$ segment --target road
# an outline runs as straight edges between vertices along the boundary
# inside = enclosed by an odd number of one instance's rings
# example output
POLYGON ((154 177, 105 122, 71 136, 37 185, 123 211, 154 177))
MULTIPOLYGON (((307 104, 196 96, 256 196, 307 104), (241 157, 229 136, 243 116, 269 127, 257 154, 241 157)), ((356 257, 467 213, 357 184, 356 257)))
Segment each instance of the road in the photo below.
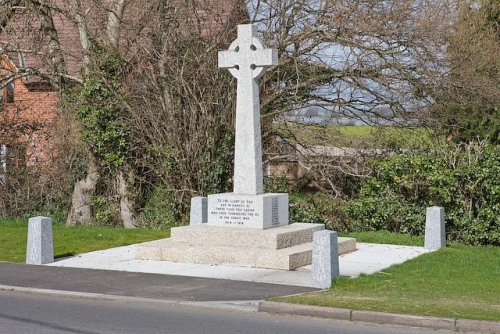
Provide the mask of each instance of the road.
POLYGON ((286 317, 248 311, 218 309, 188 305, 122 301, 111 301, 62 297, 7 291, 0 291, 0 333, 16 334, 21 333, 54 334, 65 333, 86 334, 109 333, 193 333, 214 334, 255 333, 264 334, 283 333, 292 334, 299 333, 386 334, 394 333, 425 334, 450 334, 454 332, 366 324, 301 317, 286 317))

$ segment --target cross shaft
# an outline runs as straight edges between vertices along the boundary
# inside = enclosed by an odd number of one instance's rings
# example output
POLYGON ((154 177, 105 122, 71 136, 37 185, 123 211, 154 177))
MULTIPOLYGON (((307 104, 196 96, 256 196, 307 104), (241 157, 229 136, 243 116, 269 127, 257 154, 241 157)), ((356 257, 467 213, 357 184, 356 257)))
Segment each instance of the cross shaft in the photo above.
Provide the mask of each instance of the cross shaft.
POLYGON ((254 25, 238 25, 238 38, 230 45, 229 50, 219 52, 219 67, 228 69, 237 80, 236 127, 235 147, 234 193, 245 194, 260 194, 264 192, 263 187, 262 154, 261 141, 260 108, 258 79, 262 76, 269 67, 277 64, 277 51, 273 49, 265 49, 261 41, 255 37, 256 31, 254 25))

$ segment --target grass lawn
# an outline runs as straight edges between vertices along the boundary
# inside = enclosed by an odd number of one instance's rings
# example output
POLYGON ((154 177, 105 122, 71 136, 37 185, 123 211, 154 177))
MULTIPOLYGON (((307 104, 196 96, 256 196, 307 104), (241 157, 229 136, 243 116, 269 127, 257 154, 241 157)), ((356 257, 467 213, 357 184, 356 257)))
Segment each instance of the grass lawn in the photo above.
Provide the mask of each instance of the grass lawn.
POLYGON ((353 232, 346 234, 340 234, 340 236, 344 237, 349 237, 356 238, 357 242, 370 243, 387 244, 398 245, 417 246, 424 247, 424 236, 412 236, 404 234, 400 234, 392 233, 385 231, 377 231, 375 232, 353 232))
MULTIPOLYGON (((54 223, 53 227, 54 257, 61 257, 99 250, 122 246, 169 237, 171 231, 143 229, 143 228, 132 229, 97 227, 66 227, 54 223)), ((17 221, 0 221, 0 261, 21 263, 25 262, 27 242, 27 237, 28 223, 17 221)))
POLYGON ((402 264, 394 266, 374 275, 364 275, 354 279, 341 278, 336 280, 329 290, 301 295, 270 299, 277 301, 375 311, 449 317, 500 321, 500 247, 471 247, 460 245, 453 245, 435 252, 426 254, 402 264))

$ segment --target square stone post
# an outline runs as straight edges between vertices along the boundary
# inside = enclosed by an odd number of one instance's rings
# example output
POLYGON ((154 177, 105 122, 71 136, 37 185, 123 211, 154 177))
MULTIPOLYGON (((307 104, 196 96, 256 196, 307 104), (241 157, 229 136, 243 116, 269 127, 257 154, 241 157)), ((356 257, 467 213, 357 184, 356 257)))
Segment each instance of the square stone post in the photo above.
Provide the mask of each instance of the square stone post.
POLYGON ((446 246, 445 225, 444 208, 435 206, 427 208, 426 213, 425 239, 424 248, 431 250, 437 250, 446 246))
POLYGON ((333 279, 339 276, 338 242, 337 232, 325 230, 313 232, 312 266, 311 271, 311 277, 314 285, 320 288, 330 288, 333 279))
POLYGON ((39 265, 41 264, 52 263, 54 260, 53 244, 52 223, 51 218, 38 216, 39 217, 30 218, 28 228, 28 236, 26 260, 26 264, 35 264, 39 265))
POLYGON ((190 225, 199 225, 207 223, 208 217, 208 202, 207 197, 198 196, 191 198, 190 217, 190 225))

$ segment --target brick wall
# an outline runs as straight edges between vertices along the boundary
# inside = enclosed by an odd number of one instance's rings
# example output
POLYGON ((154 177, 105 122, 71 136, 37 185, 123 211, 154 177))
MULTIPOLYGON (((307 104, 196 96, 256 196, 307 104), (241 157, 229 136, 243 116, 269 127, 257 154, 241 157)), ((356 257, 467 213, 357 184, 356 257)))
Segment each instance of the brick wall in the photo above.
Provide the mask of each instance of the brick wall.
POLYGON ((39 122, 44 125, 40 130, 30 134, 30 138, 24 138, 28 141, 27 154, 27 165, 35 165, 44 164, 47 160, 49 154, 53 151, 50 144, 50 139, 48 135, 52 121, 59 111, 58 107, 59 99, 58 92, 46 90, 28 90, 24 84, 18 84, 18 92, 16 103, 19 108, 19 112, 22 118, 31 121, 39 122))
POLYGON ((47 86, 29 87, 22 78, 14 81, 14 103, 7 103, 6 99, 5 86, 3 89, 3 99, 0 111, 0 118, 3 129, 0 134, 0 144, 9 145, 20 144, 26 146, 26 158, 25 160, 28 165, 38 165, 46 162, 48 155, 51 151, 49 138, 46 135, 54 118, 58 112, 59 97, 56 91, 52 90, 47 86))

